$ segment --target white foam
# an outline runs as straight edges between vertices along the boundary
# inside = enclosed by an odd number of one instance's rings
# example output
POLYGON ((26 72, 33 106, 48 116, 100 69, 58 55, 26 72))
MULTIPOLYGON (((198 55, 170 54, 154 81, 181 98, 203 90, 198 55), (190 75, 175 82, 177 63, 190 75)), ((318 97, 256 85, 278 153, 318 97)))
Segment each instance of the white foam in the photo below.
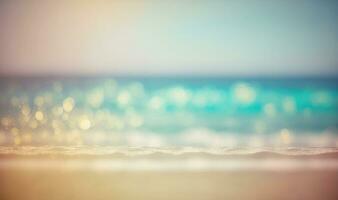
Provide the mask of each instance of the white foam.
POLYGON ((249 155, 261 153, 269 153, 290 156, 317 155, 331 153, 338 153, 338 148, 329 148, 319 147, 315 148, 303 147, 304 148, 296 147, 278 147, 274 148, 270 147, 261 147, 257 148, 251 147, 236 147, 232 148, 224 147, 202 147, 198 148, 193 146, 189 147, 148 147, 150 146, 142 147, 127 147, 123 146, 119 147, 103 146, 42 146, 38 147, 30 146, 21 146, 17 147, 7 146, 9 147, 2 146, 0 149, 0 155, 94 155, 98 156, 103 155, 108 155, 121 154, 125 156, 131 156, 150 155, 159 153, 163 155, 173 156, 178 155, 193 154, 222 155, 226 156, 231 155, 249 155))

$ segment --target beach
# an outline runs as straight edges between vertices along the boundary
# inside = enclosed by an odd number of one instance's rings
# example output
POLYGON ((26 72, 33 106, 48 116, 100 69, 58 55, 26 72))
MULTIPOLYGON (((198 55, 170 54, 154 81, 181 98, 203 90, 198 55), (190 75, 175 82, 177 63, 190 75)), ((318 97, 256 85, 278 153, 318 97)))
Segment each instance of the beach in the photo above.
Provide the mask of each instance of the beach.
POLYGON ((254 78, 248 79, 204 78, 169 78, 165 79, 132 77, 103 78, 99 77, 83 78, 4 78, 0 79, 0 87, 3 91, 0 113, 1 120, 0 131, 0 200, 60 200, 69 199, 76 200, 107 199, 130 200, 134 199, 145 200, 177 199, 188 200, 210 199, 215 200, 221 199, 242 200, 246 199, 271 200, 299 199, 314 200, 338 199, 338 157, 337 106, 336 78, 327 80, 323 78, 266 79, 254 78))
POLYGON ((62 154, 16 155, 2 154, 0 162, 0 199, 10 200, 15 199, 25 199, 30 200, 49 199, 53 200, 64 199, 145 199, 309 199, 338 199, 338 192, 336 188, 338 181, 338 157, 336 152, 300 155, 291 155, 262 152, 247 154, 217 155, 197 152, 177 155, 156 153, 128 156, 120 154, 98 155, 68 155, 62 154))
POLYGON ((48 171, 12 170, 1 170, 1 199, 26 199, 31 200, 48 199, 52 200, 63 199, 174 199, 311 199, 337 199, 338 193, 336 186, 338 183, 338 178, 337 171, 308 171, 286 172, 186 172, 126 172, 122 173, 112 172, 108 173, 92 172, 48 171))
POLYGON ((0 0, 0 200, 338 200, 338 0, 318 1, 247 0, 199 1, 100 0, 92 1, 67 0, 57 1, 42 1, 32 0, 20 1, 0 0))

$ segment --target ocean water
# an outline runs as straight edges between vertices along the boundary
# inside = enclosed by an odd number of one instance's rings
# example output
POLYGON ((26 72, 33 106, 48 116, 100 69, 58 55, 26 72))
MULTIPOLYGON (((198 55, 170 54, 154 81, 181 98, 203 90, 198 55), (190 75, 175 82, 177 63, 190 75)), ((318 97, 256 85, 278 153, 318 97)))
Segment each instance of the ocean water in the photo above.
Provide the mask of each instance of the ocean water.
POLYGON ((0 81, 0 120, 0 146, 10 147, 29 146, 35 147, 44 146, 64 146, 157 147, 192 147, 208 149, 217 148, 250 148, 309 147, 338 147, 338 78, 302 78, 298 77, 284 78, 177 77, 50 77, 8 78, 2 77, 0 81))

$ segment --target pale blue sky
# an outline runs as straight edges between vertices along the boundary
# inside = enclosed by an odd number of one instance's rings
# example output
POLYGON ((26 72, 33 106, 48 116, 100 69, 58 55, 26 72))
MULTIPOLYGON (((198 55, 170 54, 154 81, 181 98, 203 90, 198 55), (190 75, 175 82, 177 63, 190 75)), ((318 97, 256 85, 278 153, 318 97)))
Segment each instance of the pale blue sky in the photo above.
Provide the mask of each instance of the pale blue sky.
POLYGON ((120 74, 177 74, 196 75, 200 74, 235 75, 254 75, 327 74, 338 73, 338 1, 320 0, 269 0, 197 1, 118 1, 107 3, 107 1, 58 1, 54 2, 34 1, 0 1, 0 43, 0 72, 4 74, 99 74, 103 73, 120 74))

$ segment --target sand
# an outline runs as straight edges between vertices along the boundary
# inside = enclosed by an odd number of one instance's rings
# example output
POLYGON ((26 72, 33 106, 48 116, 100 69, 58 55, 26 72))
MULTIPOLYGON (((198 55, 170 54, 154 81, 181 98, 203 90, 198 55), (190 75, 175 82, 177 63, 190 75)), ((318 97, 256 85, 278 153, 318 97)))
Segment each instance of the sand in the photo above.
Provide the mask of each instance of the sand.
POLYGON ((126 158, 122 161, 123 165, 114 158, 106 158, 100 162, 94 157, 79 156, 63 158, 57 157, 42 157, 8 156, 0 157, 0 200, 24 200, 63 200, 67 199, 80 200, 120 199, 124 200, 139 199, 155 200, 168 199, 180 199, 189 200, 210 199, 214 200, 221 199, 255 199, 264 200, 293 199, 297 200, 304 199, 309 200, 338 199, 338 177, 337 156, 332 155, 318 155, 304 159, 303 157, 293 157, 289 159, 254 155, 250 158, 244 158, 236 159, 236 156, 206 160, 210 164, 219 162, 223 164, 215 168, 205 165, 201 168, 194 168, 197 163, 193 163, 192 167, 185 167, 186 158, 180 160, 175 168, 162 167, 170 165, 174 161, 161 158, 153 158, 142 168, 129 166, 138 164, 137 158, 126 158), (328 161, 334 161, 332 166, 327 165, 328 161), (233 167, 227 167, 232 163, 238 163, 233 167))
POLYGON ((2 169, 0 173, 1 179, 0 199, 7 200, 16 199, 39 200, 62 200, 67 199, 80 200, 93 199, 97 200, 104 199, 152 199, 156 200, 163 199, 192 199, 196 200, 201 199, 262 199, 296 199, 294 200, 305 199, 309 200, 316 199, 338 199, 338 174, 336 170, 317 171, 270 172, 256 171, 242 171, 228 172, 224 171, 204 172, 181 172, 175 171, 159 172, 159 171, 118 172, 68 171, 48 170, 24 170, 2 169))

